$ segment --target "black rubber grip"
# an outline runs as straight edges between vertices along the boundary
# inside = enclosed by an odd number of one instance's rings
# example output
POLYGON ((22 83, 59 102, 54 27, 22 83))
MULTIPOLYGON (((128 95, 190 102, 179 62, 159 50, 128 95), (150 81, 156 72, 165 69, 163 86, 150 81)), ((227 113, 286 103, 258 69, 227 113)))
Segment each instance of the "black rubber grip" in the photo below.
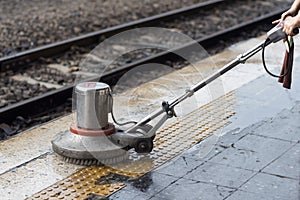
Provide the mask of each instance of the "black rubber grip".
POLYGON ((295 35, 299 34, 299 30, 300 29, 296 28, 294 30, 293 28, 293 32, 295 35))

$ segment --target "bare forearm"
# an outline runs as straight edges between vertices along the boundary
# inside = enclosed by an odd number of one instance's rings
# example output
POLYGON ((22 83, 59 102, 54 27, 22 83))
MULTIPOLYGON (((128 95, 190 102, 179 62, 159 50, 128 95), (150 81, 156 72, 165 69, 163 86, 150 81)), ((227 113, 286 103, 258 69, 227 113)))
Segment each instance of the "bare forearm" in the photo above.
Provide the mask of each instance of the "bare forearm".
POLYGON ((292 5, 291 8, 293 10, 297 12, 297 14, 300 8, 300 0, 295 0, 292 5))

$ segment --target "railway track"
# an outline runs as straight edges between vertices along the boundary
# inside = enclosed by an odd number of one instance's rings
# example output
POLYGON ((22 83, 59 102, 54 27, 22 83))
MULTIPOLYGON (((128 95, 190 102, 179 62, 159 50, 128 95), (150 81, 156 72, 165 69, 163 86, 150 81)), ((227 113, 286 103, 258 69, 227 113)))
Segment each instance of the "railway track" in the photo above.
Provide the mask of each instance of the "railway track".
POLYGON ((178 9, 146 18, 123 24, 102 30, 94 32, 51 44, 40 47, 12 55, 6 57, 0 58, 0 69, 1 71, 9 69, 19 70, 18 67, 27 63, 33 62, 41 57, 48 57, 60 54, 68 50, 73 46, 86 46, 96 44, 100 42, 102 38, 106 38, 116 34, 133 28, 146 26, 154 24, 165 20, 169 20, 175 17, 182 15, 190 15, 199 10, 200 9, 207 9, 221 3, 226 0, 209 0, 211 1, 204 2, 190 6, 178 9))
MULTIPOLYGON (((100 41, 117 33, 134 28, 164 23, 167 24, 169 19, 173 22, 175 18, 185 16, 185 20, 190 16, 196 16, 201 9, 215 11, 215 6, 221 6, 228 2, 218 0, 214 0, 161 14, 103 30, 53 44, 48 45, 20 53, 13 56, 5 57, 0 59, 0 67, 1 72, 10 70, 14 73, 20 70, 19 67, 24 65, 26 69, 33 62, 37 62, 41 57, 48 58, 55 56, 61 55, 68 51, 75 46, 83 46, 86 48, 91 48, 100 41)), ((53 112, 55 117, 59 115, 62 110, 57 110, 58 107, 71 107, 71 98, 74 85, 70 84, 35 97, 9 105, 0 109, 0 122, 2 131, 8 136, 13 135, 23 128, 19 126, 16 126, 14 121, 18 121, 27 124, 34 124, 40 121, 49 120, 49 112, 53 112), (27 120, 35 118, 37 120, 27 120)), ((206 49, 213 49, 220 46, 224 41, 233 39, 231 37, 245 37, 244 33, 254 29, 269 29, 271 21, 279 17, 288 7, 285 7, 243 22, 225 29, 219 30, 211 34, 196 38, 196 41, 206 49)), ((88 79, 93 80, 97 79, 110 85, 114 85, 121 76, 129 70, 146 63, 163 63, 182 62, 178 56, 168 51, 161 51, 149 56, 134 60, 130 63, 106 72, 100 77, 91 77, 88 79)), ((191 44, 186 44, 173 50, 173 52, 180 51, 189 48, 191 44)))

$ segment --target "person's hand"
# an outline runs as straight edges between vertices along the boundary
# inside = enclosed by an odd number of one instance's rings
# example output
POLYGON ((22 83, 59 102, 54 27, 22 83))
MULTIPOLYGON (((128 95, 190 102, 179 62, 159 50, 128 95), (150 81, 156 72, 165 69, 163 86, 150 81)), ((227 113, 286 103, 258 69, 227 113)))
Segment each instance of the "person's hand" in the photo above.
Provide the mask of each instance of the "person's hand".
POLYGON ((298 10, 295 8, 291 7, 291 8, 282 14, 280 19, 273 21, 272 24, 277 24, 283 21, 289 16, 293 17, 294 16, 298 13, 298 10))
POLYGON ((292 31, 295 29, 299 28, 300 26, 300 15, 297 15, 294 17, 289 16, 285 18, 284 23, 283 32, 284 32, 288 35, 293 36, 296 34, 292 31))

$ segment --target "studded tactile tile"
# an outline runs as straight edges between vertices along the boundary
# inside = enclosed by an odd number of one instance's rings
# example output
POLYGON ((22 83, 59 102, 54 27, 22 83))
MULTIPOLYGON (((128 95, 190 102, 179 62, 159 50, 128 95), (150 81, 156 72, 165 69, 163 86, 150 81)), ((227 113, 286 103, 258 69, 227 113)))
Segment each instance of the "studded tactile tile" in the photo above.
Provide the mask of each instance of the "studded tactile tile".
POLYGON ((138 178, 157 167, 163 164, 194 145, 223 127, 229 124, 228 118, 235 114, 233 110, 234 100, 234 92, 231 92, 197 109, 186 116, 166 126, 159 131, 155 138, 153 151, 147 155, 137 155, 134 151, 130 151, 130 159, 117 165, 111 166, 94 166, 85 168, 54 184, 27 199, 85 199, 94 198, 99 199, 104 198, 124 187, 129 180, 133 180, 138 178))

